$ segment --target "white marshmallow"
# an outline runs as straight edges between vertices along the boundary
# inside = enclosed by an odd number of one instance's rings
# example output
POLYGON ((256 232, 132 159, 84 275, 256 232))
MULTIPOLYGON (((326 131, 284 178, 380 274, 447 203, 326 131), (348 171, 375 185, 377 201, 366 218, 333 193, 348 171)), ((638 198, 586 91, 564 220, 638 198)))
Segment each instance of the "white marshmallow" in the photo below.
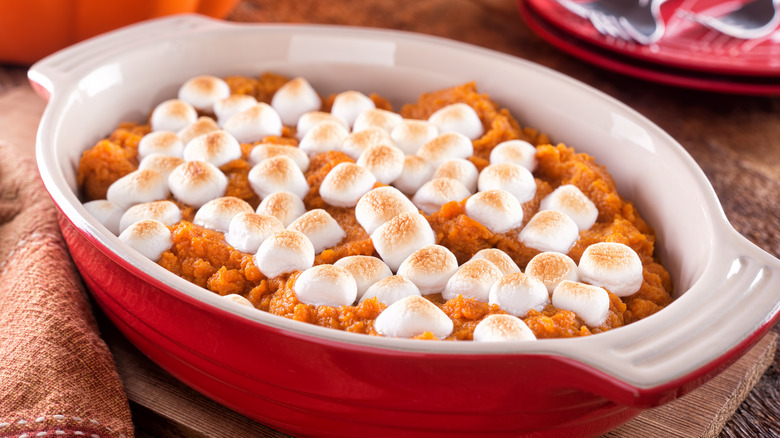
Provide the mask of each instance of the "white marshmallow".
POLYGON ((535 195, 537 188, 535 180, 532 173, 524 167, 513 163, 501 163, 489 165, 483 169, 478 178, 478 188, 480 191, 495 190, 504 190, 515 196, 521 204, 531 200, 535 195))
POLYGON ((268 197, 273 193, 281 191, 285 191, 293 193, 302 199, 309 193, 309 185, 302 171, 292 159, 286 156, 277 156, 265 159, 250 169, 248 176, 249 183, 253 190, 262 198, 268 197))
POLYGON ((224 300, 230 301, 243 306, 254 308, 254 306, 249 300, 242 296, 237 294, 228 294, 220 297, 224 300))
POLYGON ((107 200, 103 199, 86 202, 83 204, 84 208, 112 233, 117 236, 120 232, 120 224, 121 218, 124 212, 122 208, 107 200))
POLYGON ((519 240, 526 246, 543 252, 548 251, 567 253, 579 237, 579 231, 575 222, 568 216, 560 212, 553 210, 543 210, 536 213, 519 233, 518 236, 519 240))
POLYGON ((416 285, 409 279, 398 275, 382 279, 370 286, 360 300, 362 302, 371 298, 376 298, 379 302, 388 306, 403 298, 410 296, 421 296, 420 292, 416 285))
POLYGON ((438 307, 423 297, 412 295, 396 301, 379 314, 374 322, 374 327, 379 334, 389 337, 409 338, 429 332, 439 339, 449 336, 452 332, 454 325, 451 319, 438 307))
POLYGON ((232 116, 257 105, 258 102, 254 96, 243 94, 233 94, 226 98, 214 102, 213 111, 216 116, 219 126, 224 126, 225 122, 231 118, 232 116))
POLYGON ((231 134, 241 143, 250 143, 258 141, 267 136, 278 136, 282 134, 283 125, 280 116, 270 105, 261 102, 249 108, 235 114, 225 121, 223 125, 223 129, 231 134))
POLYGON ((448 160, 441 164, 434 173, 432 178, 451 178, 459 181, 473 194, 477 189, 477 182, 479 173, 475 165, 467 159, 459 158, 448 160))
POLYGON ((599 213, 598 209, 592 201, 575 185, 568 184, 566 185, 561 185, 543 199, 540 204, 540 209, 545 210, 557 210, 566 214, 574 220, 580 230, 586 230, 591 228, 595 223, 598 217, 599 213))
POLYGON ((312 243, 316 254, 321 252, 326 249, 336 246, 346 235, 346 233, 332 216, 326 211, 322 209, 314 209, 305 213, 290 224, 287 228, 293 230, 298 231, 306 235, 312 243))
POLYGON ((579 281, 578 269, 576 264, 568 255, 557 252, 543 252, 534 256, 528 263, 526 267, 526 274, 540 280, 546 287, 549 293, 552 293, 556 286, 563 280, 575 281, 579 281))
POLYGON ((413 203, 426 214, 430 215, 440 210, 443 205, 452 201, 460 201, 470 196, 471 192, 460 182, 451 178, 440 178, 433 179, 425 183, 415 194, 412 198, 413 203))
POLYGON ((220 100, 227 98, 231 93, 229 85, 223 80, 217 77, 208 75, 201 75, 188 80, 179 88, 178 95, 179 99, 188 103, 198 110, 205 111, 211 111, 215 103, 220 100))
POLYGON ((358 222, 370 236, 377 228, 398 214, 405 212, 418 212, 417 207, 402 193, 396 188, 389 186, 385 186, 372 189, 361 197, 355 207, 355 217, 358 222))
POLYGON ((450 132, 441 134, 423 145, 419 148, 416 154, 426 159, 436 168, 449 159, 460 158, 467 158, 473 155, 473 145, 470 139, 464 135, 459 133, 450 132))
POLYGON ((219 129, 218 124, 210 117, 203 116, 198 118, 195 122, 180 130, 177 134, 185 145, 197 137, 219 129))
POLYGON ((375 104, 371 98, 357 91, 345 91, 336 95, 331 108, 331 114, 340 119, 345 123, 347 127, 352 127, 359 114, 366 110, 375 109, 375 104))
POLYGON ((639 290, 643 282, 643 266, 641 260, 635 251, 627 245, 615 242, 600 242, 588 246, 582 254, 579 264, 579 271, 581 281, 605 288, 620 298, 632 295, 639 290))
POLYGON ((488 299, 490 304, 495 304, 508 313, 518 317, 525 317, 530 310, 533 309, 541 312, 550 301, 547 289, 543 283, 537 279, 520 272, 504 276, 494 283, 490 290, 488 299))
POLYGON ((129 208, 121 217, 119 224, 120 232, 125 230, 132 224, 141 220, 150 219, 156 220, 167 226, 171 226, 181 221, 182 217, 181 211, 175 203, 165 200, 161 200, 141 204, 137 204, 129 208))
POLYGON ((200 161, 187 161, 174 168, 168 178, 168 183, 172 194, 178 200, 193 207, 198 208, 210 200, 223 196, 227 187, 227 178, 222 171, 211 163, 200 161))
POLYGON ((231 196, 225 196, 209 201, 198 209, 193 220, 193 224, 225 233, 228 232, 230 223, 235 216, 240 213, 254 213, 254 210, 249 203, 239 198, 231 196))
POLYGON ((356 300, 357 288, 355 280, 349 272, 341 267, 328 264, 324 264, 309 268, 302 272, 295 282, 293 289, 298 300, 306 304, 317 306, 323 305, 337 307, 351 305, 356 300))
POLYGON ((401 175, 403 169, 404 159, 404 155, 402 151, 394 146, 383 144, 379 144, 370 147, 363 152, 358 159, 356 164, 367 169, 373 173, 377 181, 384 184, 389 184, 401 175))
POLYGON ((603 288, 587 284, 565 280, 560 282, 553 292, 552 297, 552 302, 553 306, 559 309, 568 310, 574 312, 587 325, 591 327, 598 327, 604 323, 608 314, 610 301, 607 292, 603 288))
POLYGON ((152 219, 147 219, 136 222, 123 231, 119 236, 119 239, 146 257, 153 261, 158 262, 164 252, 171 248, 173 242, 169 228, 160 222, 152 219))
POLYGON ((344 138, 338 150, 357 160, 363 152, 372 146, 383 144, 392 144, 392 141, 388 133, 384 129, 373 127, 375 128, 368 128, 364 130, 350 133, 347 137, 344 138))
POLYGON ((303 138, 309 130, 319 123, 326 122, 336 122, 347 128, 349 128, 343 120, 330 113, 319 111, 310 111, 300 116, 296 126, 296 136, 299 140, 303 138))
POLYGON ((418 213, 401 213, 392 218, 374 231, 371 235, 371 239, 377 252, 385 263, 395 272, 406 258, 417 250, 421 248, 435 243, 435 234, 424 216, 418 213))
POLYGON ((363 255, 354 255, 341 258, 333 264, 343 267, 352 275, 356 282, 357 286, 357 298, 361 299, 370 286, 382 279, 392 276, 392 271, 383 261, 376 257, 363 255))
POLYGON ((274 216, 246 212, 242 212, 235 215, 231 220, 225 238, 226 242, 238 250, 245 253, 256 253, 262 242, 275 233, 281 231, 285 228, 282 222, 274 216))
POLYGON ((470 106, 464 103, 455 103, 439 109, 429 116, 428 121, 432 123, 438 127, 439 131, 443 133, 454 132, 460 133, 472 140, 480 137, 484 134, 484 129, 481 121, 475 110, 470 106))
POLYGON ((417 250, 404 260, 399 267, 397 274, 408 278, 415 283, 423 295, 439 293, 443 291, 448 281, 458 269, 458 263, 454 254, 446 247, 439 245, 428 245, 417 250))
POLYGON ((391 183, 404 193, 411 196, 415 194, 423 184, 431 179, 435 169, 422 157, 415 155, 408 155, 404 157, 404 163, 402 171, 398 178, 391 183))
POLYGON ((461 295, 465 298, 471 298, 483 302, 488 302, 490 290, 494 283, 502 277, 502 272, 492 263, 483 259, 470 260, 460 266, 448 281, 442 293, 442 297, 446 300, 454 299, 461 295))
POLYGON ((198 136, 186 144, 183 153, 185 161, 206 161, 218 167, 228 163, 229 162, 241 158, 242 154, 241 146, 234 136, 223 130, 217 130, 198 136))
POLYGON ((323 200, 331 205, 339 207, 354 207, 362 196, 370 190, 371 190, 376 182, 375 176, 368 170, 353 163, 343 162, 333 167, 325 177, 322 182, 319 188, 319 193, 323 200))
POLYGON ((358 132, 370 128, 381 128, 389 135, 393 128, 403 120, 402 116, 391 111, 374 108, 363 110, 358 116, 352 126, 352 132, 358 132))
POLYGON ((474 330, 473 337, 473 341, 479 342, 527 341, 536 340, 534 333, 522 320, 514 316, 505 314, 491 314, 478 323, 474 330))
POLYGON ((305 205, 300 197, 291 192, 279 191, 271 194, 264 198, 256 210, 256 214, 261 214, 273 216, 280 220, 286 228, 291 223, 306 212, 305 205))
POLYGON ((528 142, 521 140, 509 140, 498 144, 491 151, 489 158, 490 164, 513 163, 522 166, 533 172, 536 167, 536 147, 528 142))
POLYGON ((154 109, 150 117, 150 123, 152 131, 165 131, 176 132, 195 122, 198 117, 197 111, 190 104, 178 99, 171 99, 158 104, 154 109))
POLYGON ((484 259, 494 264, 505 276, 513 273, 522 272, 519 267, 509 255, 500 249, 492 248, 487 248, 479 251, 472 256, 471 260, 478 259, 484 259))
POLYGON ((107 191, 106 199, 121 208, 125 209, 132 205, 166 198, 169 192, 168 183, 160 172, 152 169, 145 169, 141 170, 136 170, 118 179, 110 185, 107 191))
POLYGON ((155 153, 146 156, 141 161, 138 168, 139 170, 148 169, 152 169, 158 171, 167 182, 167 179, 175 168, 184 162, 183 158, 155 153))
POLYGON ((159 154, 181 158, 184 147, 184 143, 175 132, 167 131, 154 131, 143 136, 138 143, 138 156, 141 160, 152 154, 159 154))
POLYGON ((432 140, 440 134, 435 124, 422 120, 408 119, 404 119, 397 125, 396 125, 390 133, 390 135, 396 146, 406 154, 414 154, 426 143, 432 140))
POLYGON ((300 141, 298 147, 303 151, 310 155, 326 152, 339 149, 343 140, 349 135, 349 132, 341 123, 332 121, 326 121, 313 126, 303 137, 300 141))
POLYGON ((296 77, 286 83, 276 91, 271 101, 271 105, 279 114, 283 123, 288 126, 296 126, 300 116, 308 112, 320 109, 322 102, 320 97, 308 81, 301 77, 296 77))
POLYGON ((308 169, 310 164, 310 160, 307 154, 302 150, 297 147, 284 145, 262 143, 255 146, 249 153, 249 163, 255 165, 264 160, 270 158, 277 156, 286 156, 292 159, 301 170, 302 172, 306 172, 308 169))
POLYGON ((268 278, 273 278, 283 274, 306 269, 313 266, 315 255, 314 248, 310 240, 304 234, 297 231, 286 229, 275 233, 261 243, 254 257, 254 261, 260 272, 268 278))
POLYGON ((494 233, 504 233, 521 226, 523 218, 523 210, 521 205, 514 196, 507 192, 502 190, 488 190, 479 192, 468 198, 465 205, 465 211, 466 215, 480 223, 494 233))

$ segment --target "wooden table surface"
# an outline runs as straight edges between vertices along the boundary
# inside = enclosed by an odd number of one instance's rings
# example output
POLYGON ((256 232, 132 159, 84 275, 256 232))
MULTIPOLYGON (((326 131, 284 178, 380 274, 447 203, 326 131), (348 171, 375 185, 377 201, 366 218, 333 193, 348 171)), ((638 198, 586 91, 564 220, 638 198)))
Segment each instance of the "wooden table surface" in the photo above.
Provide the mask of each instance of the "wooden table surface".
MULTIPOLYGON (((535 35, 518 16, 515 0, 333 0, 325 2, 313 0, 243 0, 227 19, 234 21, 262 22, 323 23, 399 29, 441 36, 490 48, 541 64, 573 77, 629 105, 658 125, 683 145, 701 167, 719 196, 727 217, 737 230, 757 245, 775 256, 780 257, 780 97, 731 95, 691 90, 651 83, 597 68, 560 52, 535 35)), ((776 353, 773 363, 721 432, 723 437, 764 436, 780 436, 780 353, 776 353)), ((0 95, 26 83, 26 66, 0 65, 0 95)), ((772 331, 780 334, 780 326, 775 326, 772 331)))

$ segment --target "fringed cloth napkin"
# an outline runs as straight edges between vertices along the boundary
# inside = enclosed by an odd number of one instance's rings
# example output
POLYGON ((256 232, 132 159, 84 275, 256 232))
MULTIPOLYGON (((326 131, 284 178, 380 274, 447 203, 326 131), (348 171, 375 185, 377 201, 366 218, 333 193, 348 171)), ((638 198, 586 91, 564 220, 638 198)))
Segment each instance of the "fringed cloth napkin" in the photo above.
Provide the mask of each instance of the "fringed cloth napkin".
POLYGON ((79 276, 70 258, 57 224, 55 209, 43 186, 33 160, 21 158, 11 145, 0 143, 0 438, 69 437, 133 437, 133 427, 128 403, 109 350, 100 337, 79 276))

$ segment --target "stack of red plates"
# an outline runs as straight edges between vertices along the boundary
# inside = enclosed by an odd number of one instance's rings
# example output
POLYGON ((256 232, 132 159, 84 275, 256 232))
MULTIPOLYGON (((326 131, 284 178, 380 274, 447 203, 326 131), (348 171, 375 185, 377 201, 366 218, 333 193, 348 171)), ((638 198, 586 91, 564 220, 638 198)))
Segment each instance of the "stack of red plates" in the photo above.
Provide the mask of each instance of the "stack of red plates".
POLYGON ((631 43, 598 33, 588 20, 571 12, 553 0, 518 0, 519 12, 530 28, 542 38, 558 48, 580 59, 617 72, 652 81, 702 90, 755 95, 780 95, 780 28, 763 38, 748 40, 736 39, 706 28, 684 17, 683 11, 719 16, 731 11, 748 0, 669 0, 661 6, 661 14, 666 24, 666 32, 660 40, 650 46, 631 43))

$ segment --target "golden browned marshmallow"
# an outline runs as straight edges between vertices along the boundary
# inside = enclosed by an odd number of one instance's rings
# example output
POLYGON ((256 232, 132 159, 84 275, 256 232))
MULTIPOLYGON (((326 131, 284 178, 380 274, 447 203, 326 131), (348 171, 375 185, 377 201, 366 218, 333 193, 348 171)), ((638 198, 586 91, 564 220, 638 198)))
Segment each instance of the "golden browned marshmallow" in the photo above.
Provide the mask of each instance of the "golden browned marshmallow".
POLYGON ((375 176, 377 181, 384 184, 388 184, 398 178, 402 172, 404 161, 404 155, 401 150, 393 146, 385 144, 378 144, 370 147, 363 152, 358 159, 356 164, 369 170, 375 176))
POLYGON ((125 209, 132 205, 167 198, 169 191, 168 184, 163 175, 158 171, 151 169, 144 169, 142 170, 136 170, 118 179, 110 185, 107 191, 106 199, 121 208, 125 209))
POLYGON ((435 169, 423 158, 417 155, 406 155, 404 158, 404 163, 402 171, 398 178, 392 182, 393 185, 407 195, 412 196, 418 191, 421 186, 432 178, 435 169))
POLYGON ((312 127, 302 138, 298 146, 301 150, 311 155, 339 149, 343 140, 349 135, 349 131, 339 122, 333 121, 324 121, 312 127))
POLYGON ((306 235, 312 243, 315 253, 319 253, 328 248, 336 246, 346 235, 346 233, 332 216, 328 212, 323 209, 313 209, 305 213, 290 224, 287 228, 293 230, 298 231, 306 235))
POLYGON ((457 158, 448 160, 441 164, 434 173, 432 178, 451 178, 459 181, 472 193, 476 192, 479 172, 474 164, 466 159, 457 158))
POLYGON ((209 201, 198 209, 193 220, 193 224, 225 233, 227 233, 233 217, 240 213, 254 213, 254 210, 249 203, 239 198, 231 196, 225 196, 209 201))
POLYGON ((460 158, 467 158, 473 155, 473 145, 470 139, 463 134, 452 132, 441 134, 433 139, 424 144, 418 149, 417 154, 430 162, 433 167, 436 168, 449 159, 460 158))
POLYGON ((258 102, 254 96, 243 94, 233 94, 228 97, 220 100, 214 103, 213 110, 214 114, 216 115, 219 126, 224 126, 225 122, 231 117, 236 114, 255 106, 258 102))
POLYGON ((165 131, 176 132, 195 122, 198 117, 197 111, 190 104, 178 99, 171 99, 158 104, 154 109, 150 117, 150 123, 152 131, 165 131))
POLYGON ((261 198, 265 198, 276 192, 285 191, 293 193, 300 198, 304 198, 309 190, 309 186, 302 171, 292 159, 286 156, 276 156, 264 160, 256 165, 249 171, 248 178, 251 187, 261 198))
POLYGON ((227 187, 227 178, 219 168, 210 163, 202 161, 187 161, 176 167, 171 173, 168 178, 168 182, 171 192, 176 199, 188 205, 198 208, 209 201, 216 198, 223 196, 227 187))
POLYGON ((145 219, 132 224, 119 235, 119 239, 149 259, 156 262, 161 258, 162 254, 170 248, 173 244, 171 233, 168 227, 160 222, 152 219, 145 219))
POLYGON ((474 330, 473 336, 473 340, 477 342, 494 342, 517 341, 529 341, 536 340, 535 333, 526 325, 524 321, 514 316, 505 314, 491 314, 478 323, 474 330))
POLYGON ((209 162, 218 167, 228 163, 229 162, 241 158, 242 154, 241 146, 234 136, 223 130, 215 130, 197 137, 186 144, 183 152, 183 156, 186 161, 204 161, 209 162))
POLYGON ((271 105, 278 113, 283 123, 288 126, 296 126, 300 116, 308 112, 319 110, 321 106, 321 98, 308 81, 301 77, 296 77, 286 83, 276 91, 271 101, 271 105))
POLYGON ((547 289, 543 283, 535 278, 520 272, 516 272, 502 277, 491 286, 488 298, 488 303, 498 305, 501 309, 512 315, 519 317, 525 317, 530 310, 533 309, 541 312, 550 301, 547 289))
POLYGON ((121 218, 124 213, 123 209, 108 200, 102 199, 87 202, 83 204, 84 208, 114 235, 118 235, 120 232, 120 224, 121 218))
POLYGON ((249 158, 250 164, 255 165, 268 158, 279 156, 286 156, 292 159, 301 170, 302 172, 306 172, 308 169, 310 164, 310 160, 308 156, 304 151, 297 147, 277 144, 269 144, 263 143, 256 146, 250 151, 249 158))
POLYGON ((394 127, 390 134, 395 145, 405 153, 410 155, 415 154, 426 143, 432 140, 439 135, 438 128, 433 124, 427 121, 411 119, 403 119, 399 124, 394 127))
POLYGON ((286 229, 275 233, 263 241, 254 257, 255 264, 262 274, 269 278, 273 278, 283 274, 307 269, 313 266, 315 254, 312 243, 304 234, 297 231, 286 229))
POLYGON ((246 298, 240 295, 236 294, 228 294, 220 297, 221 299, 232 302, 239 305, 247 307, 254 308, 254 305, 246 298))
POLYGON ((129 208, 121 217, 119 224, 119 228, 120 232, 126 229, 135 222, 146 219, 153 219, 158 221, 167 226, 172 226, 179 222, 182 218, 181 211, 175 203, 167 200, 159 200, 135 205, 129 208))
POLYGON ((255 105, 233 115, 223 123, 223 129, 230 133, 241 143, 252 143, 260 140, 268 136, 278 136, 282 134, 283 125, 279 114, 268 104, 261 102, 255 105))
POLYGON ((335 122, 341 124, 345 128, 349 128, 344 121, 338 117, 334 116, 333 114, 321 111, 311 111, 301 115, 296 126, 296 136, 300 141, 308 132, 312 128, 316 125, 323 122, 335 122))
POLYGON ((581 281, 605 288, 619 297, 631 296, 639 290, 643 282, 643 265, 637 253, 630 247, 624 244, 615 242, 600 242, 588 246, 582 254, 579 265, 579 270, 581 281))
POLYGON ((389 186, 385 186, 372 189, 361 197, 355 207, 355 217, 358 222, 370 236, 378 227, 397 215, 404 212, 418 212, 417 207, 402 193, 396 188, 389 186))
POLYGON ((579 231, 575 222, 569 217, 563 213, 553 210, 543 210, 536 213, 519 233, 519 240, 526 246, 543 252, 548 251, 567 253, 579 237, 579 231))
POLYGON ((155 153, 148 155, 141 160, 138 168, 139 170, 148 169, 152 169, 158 171, 167 182, 167 179, 173 170, 185 161, 181 158, 172 156, 155 153))
POLYGON ((549 293, 552 293, 556 286, 563 280, 575 281, 579 281, 578 269, 576 264, 570 257, 565 254, 557 252, 542 252, 533 257, 528 263, 526 267, 526 274, 535 278, 544 283, 549 293))
POLYGON ((451 104, 439 109, 429 116, 428 121, 437 126, 440 132, 444 133, 451 132, 455 132, 460 133, 473 140, 483 136, 484 129, 481 121, 475 110, 470 106, 464 103, 451 104))
POLYGON ((530 200, 534 197, 537 188, 535 180, 531 172, 527 169, 519 165, 512 163, 490 164, 483 169, 478 178, 478 187, 479 191, 495 190, 503 190, 508 192, 515 196, 521 204, 530 200))
POLYGON ((334 265, 343 267, 352 275, 356 282, 357 286, 357 298, 361 299, 370 286, 382 279, 392 275, 392 271, 383 261, 376 257, 364 255, 355 255, 342 258, 335 262, 334 265))
POLYGON ((358 91, 350 90, 337 94, 333 102, 331 109, 331 114, 340 119, 344 122, 346 126, 351 128, 357 118, 363 111, 375 108, 375 104, 371 98, 358 91))
POLYGON ((400 115, 391 111, 375 108, 371 108, 360 112, 355 120, 352 129, 353 132, 358 132, 370 128, 381 128, 389 134, 395 126, 399 124, 404 119, 400 115))
POLYGON ((512 273, 522 272, 519 267, 506 252, 496 248, 486 248, 477 252, 471 259, 483 259, 492 263, 501 271, 504 276, 512 273))
POLYGON ((237 250, 246 253, 256 253, 261 243, 275 233, 281 231, 285 228, 282 222, 274 216, 246 212, 242 212, 235 215, 231 220, 229 224, 228 231, 225 235, 225 241, 237 250))
POLYGON ((479 192, 468 198, 465 205, 465 211, 466 215, 480 223, 494 233, 504 233, 521 226, 523 218, 523 210, 521 205, 514 196, 507 192, 502 190, 488 190, 479 192))
POLYGON ((592 201, 575 185, 568 184, 560 186, 541 200, 540 209, 549 210, 557 210, 566 214, 574 220, 580 230, 588 230, 595 224, 599 213, 598 209, 592 201))
POLYGON ((203 116, 198 118, 195 122, 180 130, 177 134, 185 145, 191 141, 196 137, 220 129, 217 123, 211 117, 203 116))
POLYGON ((460 181, 450 178, 437 178, 424 183, 412 198, 413 203, 426 214, 430 215, 436 212, 445 204, 452 201, 460 201, 471 195, 469 191, 460 181))
POLYGON ((532 172, 536 169, 536 147, 526 141, 520 140, 509 140, 498 144, 491 151, 489 158, 490 164, 511 163, 520 165, 532 172))
POLYGON ((301 197, 290 192, 280 191, 271 194, 263 199, 255 213, 269 215, 275 217, 281 221, 285 227, 289 226, 293 221, 305 213, 306 209, 301 197))
POLYGON ((184 143, 176 133, 168 131, 153 131, 143 136, 138 144, 138 157, 142 160, 146 157, 153 154, 158 154, 181 158, 183 153, 184 143))
POLYGON ((388 306, 401 299, 410 296, 421 296, 420 292, 416 285, 409 279, 398 275, 382 279, 370 286, 364 295, 360 298, 360 302, 373 298, 376 298, 378 302, 382 303, 388 306))
POLYGON ((361 154, 370 147, 381 144, 392 144, 392 141, 386 131, 378 127, 374 127, 351 133, 344 138, 338 150, 356 160, 360 157, 361 154))
POLYGON ((188 80, 179 88, 178 95, 179 99, 188 103, 198 110, 203 111, 212 111, 214 104, 218 101, 226 98, 230 96, 230 87, 225 81, 217 77, 208 75, 201 75, 188 80))
POLYGON ((409 338, 429 332, 437 338, 442 339, 450 335, 454 326, 452 320, 439 308, 428 300, 419 296, 413 295, 401 299, 393 303, 378 315, 374 323, 374 327, 379 334, 386 337, 409 338))
POLYGON ((395 272, 406 258, 418 249, 435 243, 435 234, 423 215, 416 213, 400 213, 375 230, 371 235, 371 239, 377 252, 384 262, 395 272))
POLYGON ((552 303, 554 307, 574 312, 587 325, 591 327, 596 327, 600 326, 605 322, 608 315, 609 307, 609 297, 607 293, 603 288, 587 284, 565 280, 560 282, 553 292, 552 297, 552 303))
POLYGON ((454 254, 446 247, 439 245, 428 245, 417 250, 407 257, 401 264, 398 269, 398 275, 408 278, 415 283, 423 295, 438 293, 443 291, 448 281, 457 270, 458 266, 457 260, 454 254))
POLYGON ((343 162, 333 167, 325 177, 322 182, 319 189, 319 193, 323 200, 331 205, 339 207, 354 207, 362 196, 370 190, 371 190, 376 182, 375 176, 368 170, 353 163, 343 162))
POLYGON ((293 285, 293 289, 298 300, 306 304, 318 306, 323 305, 336 307, 350 305, 356 300, 357 288, 355 280, 349 272, 341 267, 329 264, 322 264, 307 269, 302 272, 293 285))
POLYGON ((483 259, 470 260, 460 266, 448 281, 442 293, 442 297, 447 300, 455 298, 461 295, 465 298, 470 298, 484 302, 488 302, 490 290, 493 284, 502 277, 501 271, 492 263, 483 259))

